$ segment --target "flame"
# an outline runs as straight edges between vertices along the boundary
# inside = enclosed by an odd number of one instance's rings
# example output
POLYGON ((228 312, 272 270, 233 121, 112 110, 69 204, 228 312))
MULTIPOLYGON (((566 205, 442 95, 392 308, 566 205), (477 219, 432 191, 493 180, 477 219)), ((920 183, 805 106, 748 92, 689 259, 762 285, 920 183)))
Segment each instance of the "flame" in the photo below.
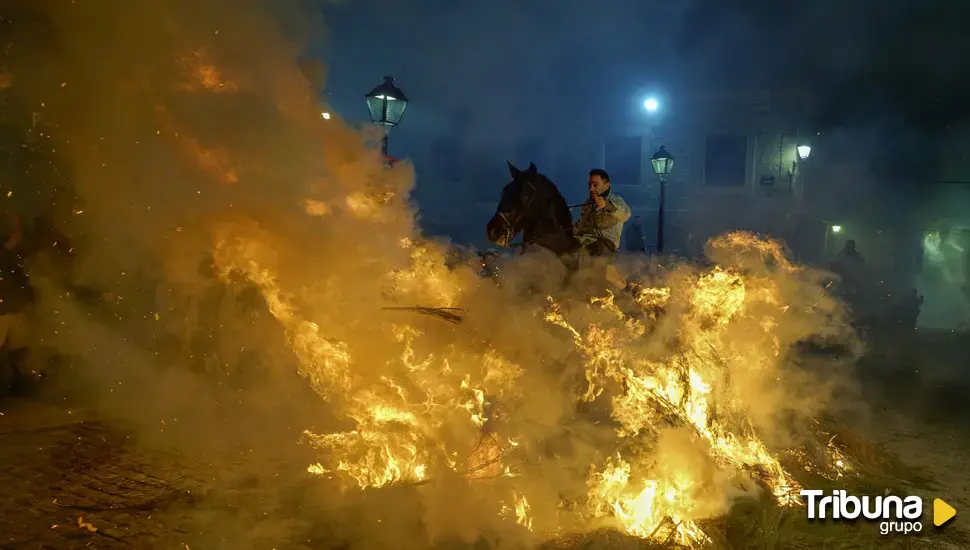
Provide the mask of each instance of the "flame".
POLYGON ((529 516, 530 506, 526 498, 522 495, 518 493, 514 493, 516 523, 530 530, 532 529, 532 520, 529 516))
MULTIPOLYGON (((727 511, 705 500, 719 477, 730 475, 769 491, 782 506, 797 506, 799 486, 747 421, 747 408, 726 373, 769 371, 781 352, 776 330, 786 308, 776 281, 729 267, 715 267, 709 271, 684 277, 676 287, 635 287, 632 294, 633 314, 611 294, 591 299, 587 308, 600 313, 599 322, 576 322, 552 296, 541 318, 563 331, 584 360, 586 386, 577 398, 587 402, 599 400, 612 387, 610 403, 618 441, 656 441, 673 427, 687 434, 690 449, 669 460, 658 460, 645 445, 620 445, 620 451, 602 463, 590 465, 585 504, 577 510, 589 527, 608 523, 632 536, 692 546, 709 541, 697 521, 727 511), (642 345, 657 318, 676 314, 679 327, 670 353, 645 353, 642 345), (749 337, 741 341, 734 337, 741 323, 749 337)), ((259 288, 301 362, 301 371, 323 398, 335 402, 354 426, 351 430, 320 434, 305 432, 310 444, 321 450, 323 461, 308 466, 308 471, 348 481, 347 489, 427 482, 444 468, 476 482, 511 481, 527 475, 518 456, 521 446, 495 425, 503 404, 523 398, 517 385, 526 371, 494 348, 472 351, 467 347, 434 347, 417 326, 399 322, 370 324, 374 342, 387 341, 400 349, 381 376, 366 376, 353 348, 300 315, 292 297, 283 290, 269 260, 273 255, 257 233, 239 225, 224 227, 216 242, 216 262, 227 282, 231 273, 241 273, 259 288)), ((467 286, 461 276, 445 268, 443 258, 434 247, 404 238, 399 243, 409 254, 407 266, 388 272, 389 298, 430 297, 443 306, 459 305, 467 286)), ((535 528, 529 501, 517 488, 503 511, 528 530, 535 528)), ((712 246, 745 246, 759 254, 781 254, 778 248, 745 234, 732 234, 712 246)), ((847 462, 831 444, 828 457, 841 470, 847 462)), ((379 208, 380 200, 371 197, 368 208, 379 208)), ((781 269, 794 270, 795 266, 778 262, 781 269)))
POLYGON ((614 516, 628 534, 642 538, 671 539, 683 544, 709 541, 707 537, 694 522, 681 516, 691 514, 693 501, 683 496, 692 492, 693 481, 688 472, 681 471, 678 475, 659 481, 651 479, 641 480, 631 480, 631 465, 619 457, 614 461, 611 457, 600 471, 593 474, 590 484, 590 511, 597 516, 614 516))
MULTIPOLYGON (((776 340, 770 348, 741 348, 727 336, 726 329, 755 302, 781 307, 778 291, 770 280, 743 276, 716 266, 711 272, 697 276, 688 292, 688 308, 682 316, 681 347, 692 353, 671 355, 664 362, 639 359, 630 343, 643 336, 644 326, 633 321, 609 330, 592 324, 584 333, 570 325, 554 301, 546 320, 567 330, 586 359, 588 388, 583 398, 592 401, 602 394, 608 378, 623 384, 625 392, 613 398, 613 418, 619 422, 617 430, 620 437, 632 437, 668 425, 668 418, 688 427, 709 444, 712 458, 740 469, 760 472, 763 481, 783 505, 798 505, 798 485, 754 434, 735 431, 714 417, 733 416, 744 406, 729 395, 718 395, 712 382, 724 377, 716 371, 724 363, 741 368, 762 368, 779 354, 776 340)), ((589 496, 591 513, 600 517, 610 509, 627 533, 636 536, 671 538, 684 545, 704 540, 691 515, 693 500, 682 498, 694 489, 689 472, 675 472, 663 479, 631 479, 630 465, 621 459, 609 462, 594 473, 589 496), (674 522, 663 529, 661 523, 674 522)), ((648 307, 665 304, 671 295, 669 289, 638 292, 637 302, 648 307)), ((592 302, 616 315, 618 311, 611 296, 592 302)), ((773 322, 764 322, 759 325, 770 338, 773 322)))

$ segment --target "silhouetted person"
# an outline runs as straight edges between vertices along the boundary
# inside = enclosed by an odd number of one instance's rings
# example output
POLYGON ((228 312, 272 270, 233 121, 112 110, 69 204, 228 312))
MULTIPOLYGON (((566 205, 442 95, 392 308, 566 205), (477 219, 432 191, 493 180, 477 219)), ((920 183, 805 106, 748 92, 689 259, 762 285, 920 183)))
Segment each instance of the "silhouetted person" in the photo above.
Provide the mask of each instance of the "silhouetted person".
POLYGON ((870 316, 873 311, 873 305, 866 279, 866 271, 865 260, 857 250, 855 240, 849 239, 832 263, 832 270, 841 277, 840 289, 844 298, 855 310, 857 320, 867 325, 871 320, 870 316))
POLYGON ((844 262, 857 263, 864 267, 865 263, 864 259, 857 250, 856 242, 854 239, 848 239, 845 243, 844 247, 836 257, 836 262, 844 262))
POLYGON ((627 239, 627 244, 626 248, 628 252, 646 253, 646 248, 642 220, 641 216, 636 216, 633 220, 627 239))
POLYGON ((857 250, 855 240, 847 240, 843 248, 836 257, 832 266, 833 270, 843 277, 845 281, 854 286, 860 285, 864 277, 865 269, 865 260, 857 250))

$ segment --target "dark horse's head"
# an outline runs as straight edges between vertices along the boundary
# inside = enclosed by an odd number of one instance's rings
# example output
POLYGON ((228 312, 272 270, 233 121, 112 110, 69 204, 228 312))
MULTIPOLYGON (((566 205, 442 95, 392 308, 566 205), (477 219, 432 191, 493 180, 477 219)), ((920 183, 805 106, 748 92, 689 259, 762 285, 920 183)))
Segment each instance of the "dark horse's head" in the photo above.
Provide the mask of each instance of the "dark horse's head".
POLYGON ((572 221, 567 203, 553 183, 538 171, 533 163, 527 170, 520 170, 508 162, 512 181, 504 187, 496 213, 486 226, 489 241, 500 246, 509 246, 513 238, 521 232, 525 245, 538 245, 557 253, 566 253, 574 248, 575 240, 573 236, 572 221))

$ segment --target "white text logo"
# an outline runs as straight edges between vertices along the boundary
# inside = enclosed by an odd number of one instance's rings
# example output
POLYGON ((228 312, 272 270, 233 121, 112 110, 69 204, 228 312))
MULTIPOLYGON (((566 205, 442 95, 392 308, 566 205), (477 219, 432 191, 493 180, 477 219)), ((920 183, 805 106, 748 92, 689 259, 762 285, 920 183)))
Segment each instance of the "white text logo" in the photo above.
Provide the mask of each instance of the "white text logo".
POLYGON ((864 496, 860 497, 847 495, 845 490, 834 491, 828 496, 821 490, 802 490, 799 494, 807 499, 808 519, 835 519, 854 520, 861 517, 868 520, 880 521, 880 533, 884 535, 891 533, 907 534, 922 531, 921 519, 923 503, 921 498, 916 496, 901 497, 897 496, 864 496))

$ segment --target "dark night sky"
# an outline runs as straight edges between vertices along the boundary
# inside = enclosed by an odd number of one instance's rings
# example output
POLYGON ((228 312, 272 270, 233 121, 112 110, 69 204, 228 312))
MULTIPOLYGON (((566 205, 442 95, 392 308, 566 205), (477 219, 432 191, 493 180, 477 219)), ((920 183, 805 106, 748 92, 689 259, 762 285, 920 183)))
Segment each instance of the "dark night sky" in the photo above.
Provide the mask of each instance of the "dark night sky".
POLYGON ((412 100, 397 143, 405 145, 409 133, 468 135, 479 129, 492 135, 511 124, 537 124, 527 120, 539 103, 554 103, 565 118, 576 112, 592 113, 604 121, 631 116, 644 92, 657 92, 675 115, 677 97, 690 92, 709 92, 733 88, 776 88, 805 90, 816 96, 817 110, 804 125, 820 130, 850 128, 874 136, 872 150, 884 157, 873 164, 901 168, 903 155, 933 163, 934 137, 950 127, 964 126, 970 114, 970 72, 962 68, 970 53, 970 34, 963 28, 970 15, 970 3, 953 0, 870 0, 750 1, 552 0, 461 2, 451 0, 293 0, 322 13, 328 29, 312 46, 308 55, 323 57, 329 66, 328 95, 337 112, 359 122, 367 116, 362 96, 386 74, 393 74, 412 100), (438 132, 435 124, 461 125, 461 132, 438 132))
POLYGON ((822 103, 815 122, 821 126, 861 125, 870 127, 910 125, 929 127, 957 123, 968 115, 965 97, 970 87, 970 75, 961 67, 970 51, 965 25, 970 6, 957 1, 885 1, 815 0, 808 2, 744 2, 609 0, 599 3, 571 0, 496 1, 473 4, 441 0, 402 2, 395 0, 353 0, 324 7, 331 33, 322 48, 331 68, 330 90, 333 101, 342 112, 364 115, 359 96, 388 72, 394 74, 412 97, 428 103, 456 93, 498 107, 514 100, 526 103, 554 94, 587 108, 610 109, 645 87, 670 90, 764 85, 812 90, 822 103))

